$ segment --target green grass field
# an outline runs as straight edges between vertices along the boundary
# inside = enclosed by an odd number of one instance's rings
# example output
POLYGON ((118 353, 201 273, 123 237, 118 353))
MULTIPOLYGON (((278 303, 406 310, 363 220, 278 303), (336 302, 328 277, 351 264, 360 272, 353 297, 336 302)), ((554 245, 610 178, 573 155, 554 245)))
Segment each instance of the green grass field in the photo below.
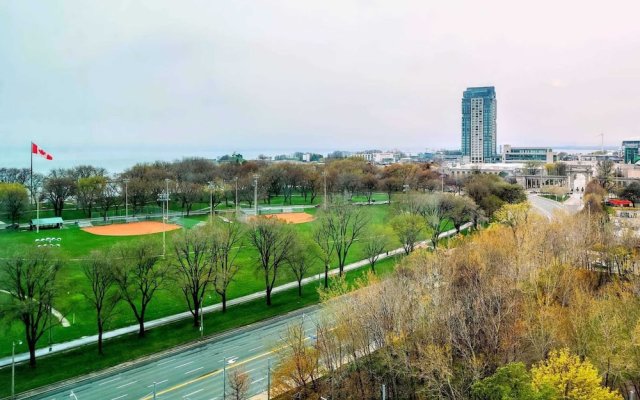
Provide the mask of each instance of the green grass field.
MULTIPOLYGON (((39 358, 37 368, 33 369, 24 364, 16 366, 16 389, 18 393, 77 376, 94 372, 182 344, 199 340, 200 332, 193 328, 190 319, 150 330, 142 340, 134 334, 110 340, 105 343, 105 356, 97 356, 97 345, 90 345, 65 353, 39 358)), ((273 306, 267 307, 262 299, 229 308, 227 314, 217 313, 206 314, 204 326, 208 336, 282 314, 299 308, 318 303, 320 299, 316 283, 304 285, 302 297, 298 297, 296 288, 273 296, 273 306)), ((11 367, 0 368, 0 397, 10 395, 11 367)), ((388 275, 395 267, 397 260, 390 258, 376 264, 377 276, 388 275)), ((366 274, 368 268, 346 273, 347 282, 352 282, 366 274)))
MULTIPOLYGON (((61 248, 55 250, 65 262, 59 276, 59 292, 53 307, 63 313, 72 324, 70 327, 54 326, 51 330, 51 342, 56 343, 96 333, 95 322, 95 312, 84 296, 88 289, 88 283, 81 270, 81 264, 92 250, 105 250, 119 243, 139 240, 140 237, 120 237, 98 236, 87 233, 76 227, 70 227, 60 230, 44 230, 39 233, 31 232, 0 231, 0 257, 10 257, 17 248, 35 246, 35 238, 54 237, 61 237, 61 248)), ((264 285, 256 258, 257 254, 247 243, 241 250, 237 260, 242 266, 229 288, 228 298, 230 299, 264 290, 264 285)), ((146 320, 150 320, 188 310, 184 300, 175 288, 167 287, 156 295, 149 307, 146 320)), ((15 322, 0 321, 0 356, 10 355, 12 340, 24 339, 24 329, 22 324, 15 322)), ((389 206, 379 205, 366 208, 371 224, 367 234, 378 234, 379 230, 385 227, 390 210, 389 206)), ((112 329, 137 323, 126 303, 121 303, 108 329, 112 329)), ((310 243, 314 222, 294 226, 303 240, 310 243)), ((364 258, 361 241, 354 244, 347 261, 353 262, 364 258)), ((204 216, 181 218, 180 224, 189 228, 209 217, 204 216)), ((280 284, 295 280, 287 268, 283 268, 276 284, 280 284)), ((398 248, 400 244, 393 233, 387 230, 390 240, 390 248, 398 248)), ((167 232, 167 250, 171 249, 172 239, 182 231, 167 232)), ((319 262, 314 264, 308 275, 319 274, 323 269, 319 262)), ((211 294, 206 298, 205 305, 219 302, 219 297, 211 294)), ((40 341, 38 347, 47 347, 49 342, 48 333, 40 341)), ((27 351, 24 344, 16 349, 17 353, 27 351)), ((150 235, 159 239, 163 234, 150 235)), ((307 212, 314 214, 318 210, 312 209, 307 212)))

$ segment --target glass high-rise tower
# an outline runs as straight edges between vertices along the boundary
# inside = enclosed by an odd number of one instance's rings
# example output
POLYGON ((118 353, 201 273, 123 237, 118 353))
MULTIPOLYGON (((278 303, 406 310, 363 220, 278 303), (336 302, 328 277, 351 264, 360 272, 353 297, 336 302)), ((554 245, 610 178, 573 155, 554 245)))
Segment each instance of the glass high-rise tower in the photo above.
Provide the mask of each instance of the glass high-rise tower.
POLYGON ((462 148, 461 148, 463 159, 473 163, 488 163, 498 161, 496 134, 496 110, 497 106, 495 89, 492 85, 491 87, 476 87, 468 88, 464 91, 462 101, 462 148))

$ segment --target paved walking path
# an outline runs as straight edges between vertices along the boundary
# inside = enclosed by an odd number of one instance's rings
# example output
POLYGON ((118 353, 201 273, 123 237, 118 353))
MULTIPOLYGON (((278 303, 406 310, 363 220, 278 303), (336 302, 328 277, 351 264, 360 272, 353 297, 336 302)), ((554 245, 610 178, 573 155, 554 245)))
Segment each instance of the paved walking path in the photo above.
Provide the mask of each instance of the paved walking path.
MULTIPOLYGON (((65 351, 86 345, 96 343, 98 339, 98 334, 87 336, 66 342, 54 344, 50 347, 47 347, 36 350, 36 357, 41 357, 46 355, 65 351)), ((145 322, 145 328, 150 329, 186 319, 192 318, 192 314, 187 311, 181 313, 145 322)), ((103 333, 104 340, 138 332, 139 325, 135 324, 103 333)), ((265 297, 265 292, 261 291, 227 301, 227 306, 232 306, 244 303, 265 297)), ((276 294, 290 289, 297 288, 298 283, 294 281, 275 287, 271 294, 276 294)), ((345 272, 361 268, 370 264, 367 259, 349 264, 344 267, 345 272)), ((380 254, 378 261, 404 253, 404 248, 400 248, 380 254)), ((302 279, 302 285, 320 281, 325 277, 323 273, 302 279)), ((218 303, 210 306, 204 307, 203 311, 205 314, 221 310, 222 304, 218 303)), ((29 359, 29 353, 24 353, 16 354, 15 358, 16 362, 22 362, 29 359)), ((0 358, 0 367, 10 365, 12 361, 11 357, 0 358)), ((456 234, 456 230, 452 229, 441 234, 441 238, 452 236, 456 234)), ((332 276, 339 274, 339 269, 336 268, 329 271, 329 275, 332 276)), ((417 246, 428 246, 429 241, 422 241, 417 246)), ((462 225, 462 229, 466 229, 470 227, 471 223, 462 225)))

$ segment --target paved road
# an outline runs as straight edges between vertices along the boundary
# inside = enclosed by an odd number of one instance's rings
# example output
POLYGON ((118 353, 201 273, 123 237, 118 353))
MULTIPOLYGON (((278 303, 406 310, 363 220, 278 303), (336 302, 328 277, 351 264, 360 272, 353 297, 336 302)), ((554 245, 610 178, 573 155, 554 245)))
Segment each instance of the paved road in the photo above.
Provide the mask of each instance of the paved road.
POLYGON ((578 212, 581 207, 580 195, 576 192, 569 199, 562 203, 533 194, 527 194, 528 200, 536 211, 549 219, 552 219, 555 212, 559 211, 572 214, 578 212))
POLYGON ((107 373, 87 381, 55 390, 44 395, 20 398, 59 400, 72 398, 71 391, 76 395, 78 400, 110 400, 151 399, 153 392, 153 382, 156 382, 157 399, 179 399, 206 400, 221 399, 223 390, 223 366, 226 358, 227 372, 239 368, 250 375, 250 396, 265 392, 267 387, 267 368, 269 360, 275 361, 283 332, 288 324, 303 321, 308 340, 315 340, 315 323, 320 308, 315 306, 237 330, 205 343, 184 350, 157 355, 152 359, 129 368, 107 373))

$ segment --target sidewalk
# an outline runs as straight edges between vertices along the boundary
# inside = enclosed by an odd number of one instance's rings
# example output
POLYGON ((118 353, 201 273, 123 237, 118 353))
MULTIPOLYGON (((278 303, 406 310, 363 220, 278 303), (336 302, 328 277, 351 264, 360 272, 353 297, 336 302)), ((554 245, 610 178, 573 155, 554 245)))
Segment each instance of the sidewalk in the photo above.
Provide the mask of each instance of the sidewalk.
MULTIPOLYGON (((40 357, 69 350, 89 344, 97 343, 98 334, 52 345, 49 349, 47 347, 36 350, 36 357, 40 357)), ((150 329, 186 319, 192 318, 192 314, 187 311, 181 313, 145 322, 145 328, 150 329)), ((139 326, 135 324, 103 333, 103 339, 105 340, 129 334, 138 332, 139 326)), ((227 306, 229 307, 265 297, 265 291, 261 291, 227 301, 227 306)), ((290 289, 297 288, 298 283, 294 281, 273 288, 272 294, 279 293, 290 289)), ((361 268, 370 264, 366 259, 345 266, 344 271, 349 271, 361 268)), ((399 248, 394 250, 380 254, 378 261, 404 253, 404 248, 399 248)), ((303 285, 310 283, 322 281, 324 278, 324 272, 320 274, 305 278, 301 281, 303 285)), ((221 310, 222 304, 218 303, 210 306, 204 307, 203 311, 205 314, 221 310)), ((15 354, 15 361, 18 363, 29 360, 29 353, 15 354)), ((0 368, 11 364, 12 360, 10 356, 0 359, 0 368)), ((443 233, 439 236, 443 238, 455 235, 457 232, 453 229, 443 233)), ((336 268, 329 271, 329 275, 332 276, 339 274, 339 269, 336 268)), ((429 245, 430 241, 426 240, 418 243, 418 246, 425 246, 429 245)), ((462 226, 462 230, 469 228, 472 223, 467 223, 462 226)))

